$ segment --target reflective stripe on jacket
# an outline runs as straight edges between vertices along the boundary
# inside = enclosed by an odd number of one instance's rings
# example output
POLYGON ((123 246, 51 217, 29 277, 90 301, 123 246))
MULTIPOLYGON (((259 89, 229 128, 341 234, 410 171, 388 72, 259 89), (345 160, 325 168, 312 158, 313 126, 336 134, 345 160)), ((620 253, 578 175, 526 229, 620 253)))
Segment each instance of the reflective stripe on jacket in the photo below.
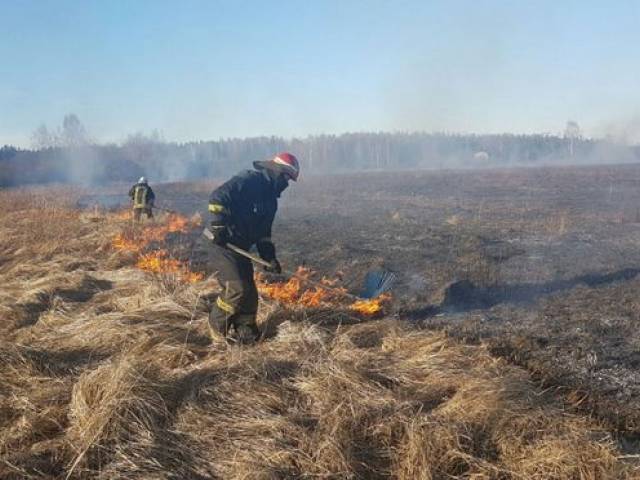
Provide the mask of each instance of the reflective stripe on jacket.
POLYGON ((147 187, 141 185, 135 187, 134 196, 134 208, 145 208, 147 203, 146 201, 147 193, 147 187))
POLYGON ((149 208, 154 204, 155 195, 151 187, 146 184, 136 184, 129 190, 129 196, 133 202, 133 208, 149 208))

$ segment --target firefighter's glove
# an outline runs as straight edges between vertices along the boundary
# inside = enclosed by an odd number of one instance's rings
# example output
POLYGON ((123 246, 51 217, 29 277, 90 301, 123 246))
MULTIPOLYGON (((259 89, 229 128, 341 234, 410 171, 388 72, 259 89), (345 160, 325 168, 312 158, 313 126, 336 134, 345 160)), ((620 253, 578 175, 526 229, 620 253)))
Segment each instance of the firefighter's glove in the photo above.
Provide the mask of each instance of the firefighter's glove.
POLYGON ((270 265, 264 267, 265 271, 269 272, 270 273, 280 274, 282 273, 282 269, 280 264, 278 260, 277 259, 273 259, 272 261, 271 259, 270 265))
POLYGON ((227 227, 223 225, 212 225, 209 229, 213 236, 212 242, 220 246, 225 246, 229 239, 229 235, 227 227))

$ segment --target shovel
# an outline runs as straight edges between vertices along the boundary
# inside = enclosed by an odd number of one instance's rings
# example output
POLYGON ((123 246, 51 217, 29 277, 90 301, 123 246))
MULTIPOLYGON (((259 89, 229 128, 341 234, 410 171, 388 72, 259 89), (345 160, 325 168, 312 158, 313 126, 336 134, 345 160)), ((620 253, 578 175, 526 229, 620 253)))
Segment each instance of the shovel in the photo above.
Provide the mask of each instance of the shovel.
MULTIPOLYGON (((294 272, 283 270, 284 274, 297 278, 306 283, 333 293, 341 294, 355 301, 373 299, 390 290, 396 278, 394 273, 387 271, 379 271, 369 272, 365 279, 365 284, 362 292, 358 295, 351 294, 316 281, 309 279, 294 272)), ((270 263, 255 255, 237 246, 230 243, 225 243, 227 248, 242 256, 249 259, 255 263, 264 267, 271 267, 270 263)), ((213 240, 213 236, 209 229, 205 228, 203 233, 206 238, 213 240)))

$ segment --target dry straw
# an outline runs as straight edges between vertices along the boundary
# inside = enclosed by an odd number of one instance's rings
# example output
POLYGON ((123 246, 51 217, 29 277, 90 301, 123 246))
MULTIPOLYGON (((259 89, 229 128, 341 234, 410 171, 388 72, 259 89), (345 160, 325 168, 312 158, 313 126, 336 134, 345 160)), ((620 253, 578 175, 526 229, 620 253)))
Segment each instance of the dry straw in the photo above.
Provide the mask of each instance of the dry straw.
POLYGON ((259 317, 271 332, 261 344, 245 348, 208 341, 204 322, 213 282, 180 287, 134 269, 133 260, 110 250, 109 241, 127 221, 105 214, 92 222, 62 207, 42 209, 42 199, 23 192, 0 193, 0 208, 7 212, 0 221, 0 312, 2 316, 0 354, 0 478, 101 479, 219 478, 234 479, 319 478, 473 479, 638 479, 637 471, 621 457, 609 432, 595 421, 566 412, 561 401, 534 385, 525 371, 496 359, 482 346, 464 346, 440 334, 418 331, 389 318, 359 324, 345 311, 284 309, 267 304, 259 317), (22 208, 12 207, 19 198, 22 208))

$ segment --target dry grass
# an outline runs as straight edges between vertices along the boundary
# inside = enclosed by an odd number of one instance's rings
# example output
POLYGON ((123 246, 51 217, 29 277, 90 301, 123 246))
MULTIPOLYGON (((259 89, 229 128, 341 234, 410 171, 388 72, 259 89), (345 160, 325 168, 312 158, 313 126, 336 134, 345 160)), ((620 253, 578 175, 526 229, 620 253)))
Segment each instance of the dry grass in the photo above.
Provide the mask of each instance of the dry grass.
POLYGON ((6 213, 0 221, 0 332, 0 478, 99 478, 103 479, 168 478, 227 478, 568 479, 610 479, 639 478, 631 466, 623 461, 609 433, 593 420, 567 413, 558 399, 534 386, 525 371, 492 357, 484 347, 462 345, 441 334, 415 330, 391 318, 354 324, 345 312, 284 310, 274 305, 264 305, 259 318, 278 334, 250 348, 209 342, 205 333, 206 299, 216 285, 214 280, 186 287, 166 278, 144 274, 131 267, 134 260, 111 250, 109 239, 127 223, 109 214, 94 219, 24 192, 1 193, 0 206, 6 213))

